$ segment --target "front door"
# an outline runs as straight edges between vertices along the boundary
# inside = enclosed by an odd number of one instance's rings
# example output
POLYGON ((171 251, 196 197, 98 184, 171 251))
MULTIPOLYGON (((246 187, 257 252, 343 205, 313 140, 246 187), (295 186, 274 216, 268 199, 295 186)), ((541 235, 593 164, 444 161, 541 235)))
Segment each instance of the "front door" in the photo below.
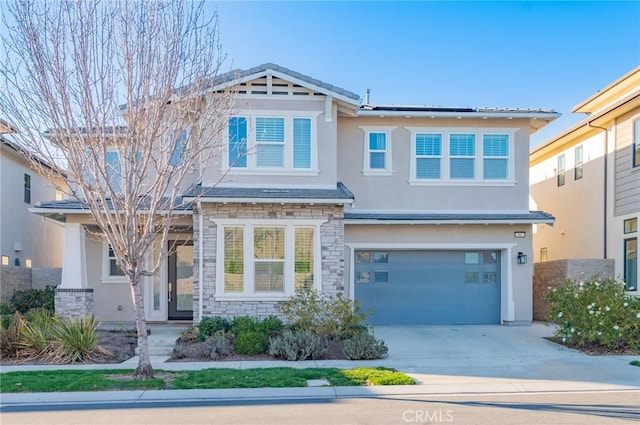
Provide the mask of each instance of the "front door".
POLYGON ((170 242, 169 243, 171 253, 168 259, 168 320, 193 320, 193 246, 192 242, 170 242))

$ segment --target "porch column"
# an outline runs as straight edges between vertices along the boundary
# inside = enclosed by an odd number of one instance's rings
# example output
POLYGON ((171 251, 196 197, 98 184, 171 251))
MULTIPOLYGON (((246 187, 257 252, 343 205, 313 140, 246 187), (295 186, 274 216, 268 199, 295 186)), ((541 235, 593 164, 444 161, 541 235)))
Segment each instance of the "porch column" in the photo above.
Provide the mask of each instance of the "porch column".
POLYGON ((56 315, 71 318, 76 318, 89 316, 93 314, 93 289, 88 287, 86 269, 85 234, 85 229, 81 224, 75 223, 65 223, 65 229, 63 261, 61 284, 56 288, 55 305, 55 309, 56 315))

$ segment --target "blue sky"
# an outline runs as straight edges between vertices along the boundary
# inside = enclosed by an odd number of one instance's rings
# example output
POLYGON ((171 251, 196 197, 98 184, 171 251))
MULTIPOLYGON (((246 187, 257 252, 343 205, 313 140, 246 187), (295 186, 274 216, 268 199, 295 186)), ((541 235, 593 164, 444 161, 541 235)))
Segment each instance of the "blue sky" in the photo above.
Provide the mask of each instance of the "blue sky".
POLYGON ((551 108, 562 113, 563 117, 532 136, 532 148, 585 117, 571 113, 572 107, 640 64, 640 2, 305 2, 223 2, 208 3, 211 9, 218 8, 221 42, 228 57, 227 68, 247 68, 266 62, 273 62, 357 93, 363 98, 366 88, 371 89, 371 102, 459 106, 551 108))

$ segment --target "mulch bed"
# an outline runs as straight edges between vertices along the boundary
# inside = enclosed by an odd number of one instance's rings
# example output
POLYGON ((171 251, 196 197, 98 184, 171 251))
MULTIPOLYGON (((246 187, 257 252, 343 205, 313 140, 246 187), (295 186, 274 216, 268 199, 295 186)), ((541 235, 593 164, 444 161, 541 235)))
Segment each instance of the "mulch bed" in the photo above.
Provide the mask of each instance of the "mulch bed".
MULTIPOLYGON (((187 355, 177 356, 175 355, 168 359, 169 362, 210 362, 241 361, 282 360, 281 358, 277 358, 267 354, 253 355, 245 355, 233 353, 217 360, 213 360, 206 357, 201 357, 194 355, 200 351, 195 346, 199 343, 194 342, 193 345, 194 349, 187 348, 181 351, 187 355)), ((319 360, 346 360, 339 341, 331 340, 328 345, 326 353, 319 360)), ((182 341, 183 344, 189 345, 188 342, 182 341)))
POLYGON ((627 347, 621 347, 613 349, 594 344, 590 345, 584 345, 580 346, 569 342, 562 342, 562 338, 556 337, 547 337, 546 339, 555 343, 565 346, 565 347, 577 350, 591 356, 612 355, 624 355, 628 356, 633 355, 640 355, 640 350, 634 349, 627 347))
MULTIPOLYGON (((120 363, 134 356, 137 345, 137 337, 135 332, 115 330, 98 330, 97 333, 100 340, 100 345, 104 348, 108 350, 109 354, 97 354, 89 364, 113 364, 120 363)), ((0 365, 22 365, 53 364, 40 359, 32 359, 28 360, 2 357, 0 360, 0 365)))

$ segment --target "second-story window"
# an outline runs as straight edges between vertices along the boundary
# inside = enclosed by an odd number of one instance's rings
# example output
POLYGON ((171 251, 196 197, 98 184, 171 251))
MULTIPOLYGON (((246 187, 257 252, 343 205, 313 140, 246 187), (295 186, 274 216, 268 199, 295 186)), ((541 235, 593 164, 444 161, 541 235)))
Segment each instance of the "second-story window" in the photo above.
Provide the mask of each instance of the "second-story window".
POLYGON ((475 134, 451 134, 449 144, 450 166, 450 179, 475 179, 475 134))
POLYGON ((280 116, 258 116, 254 117, 233 117, 229 118, 228 135, 228 166, 237 170, 244 169, 259 172, 271 172, 312 171, 316 168, 314 151, 316 143, 312 118, 306 117, 280 116))
POLYGON ((183 160, 184 151, 188 140, 188 134, 187 130, 182 130, 177 134, 173 151, 170 158, 170 166, 176 166, 181 164, 183 160))
POLYGON ((471 131, 462 128, 432 127, 406 127, 412 134, 412 156, 410 168, 410 185, 431 185, 435 184, 460 185, 478 184, 487 185, 496 185, 513 184, 514 167, 513 152, 513 141, 515 129, 500 128, 471 131))
POLYGON ((391 133, 394 127, 362 126, 360 127, 364 132, 363 165, 362 173, 365 175, 378 175, 387 176, 392 174, 392 150, 391 133))
POLYGON ((28 174, 24 174, 24 202, 30 205, 31 201, 31 176, 28 174))
POLYGON ((442 134, 437 134, 420 133, 415 135, 415 173, 417 179, 441 179, 442 142, 442 134))
POLYGON ((575 162, 574 171, 574 179, 577 180, 581 179, 583 176, 583 146, 579 146, 575 148, 574 153, 575 162))
POLYGON ((256 167, 276 167, 280 168, 284 167, 285 125, 284 118, 274 117, 256 117, 256 124, 255 138, 256 146, 256 167))
POLYGON ((483 134, 483 178, 489 180, 504 180, 508 178, 509 148, 509 136, 505 134, 483 134))
POLYGON ((558 156, 557 161, 557 186, 559 187, 564 185, 565 183, 565 155, 563 154, 558 156))
POLYGON ((106 156, 106 173, 108 181, 108 185, 111 187, 114 192, 119 193, 121 189, 122 176, 121 165, 118 152, 114 151, 107 151, 106 156))

